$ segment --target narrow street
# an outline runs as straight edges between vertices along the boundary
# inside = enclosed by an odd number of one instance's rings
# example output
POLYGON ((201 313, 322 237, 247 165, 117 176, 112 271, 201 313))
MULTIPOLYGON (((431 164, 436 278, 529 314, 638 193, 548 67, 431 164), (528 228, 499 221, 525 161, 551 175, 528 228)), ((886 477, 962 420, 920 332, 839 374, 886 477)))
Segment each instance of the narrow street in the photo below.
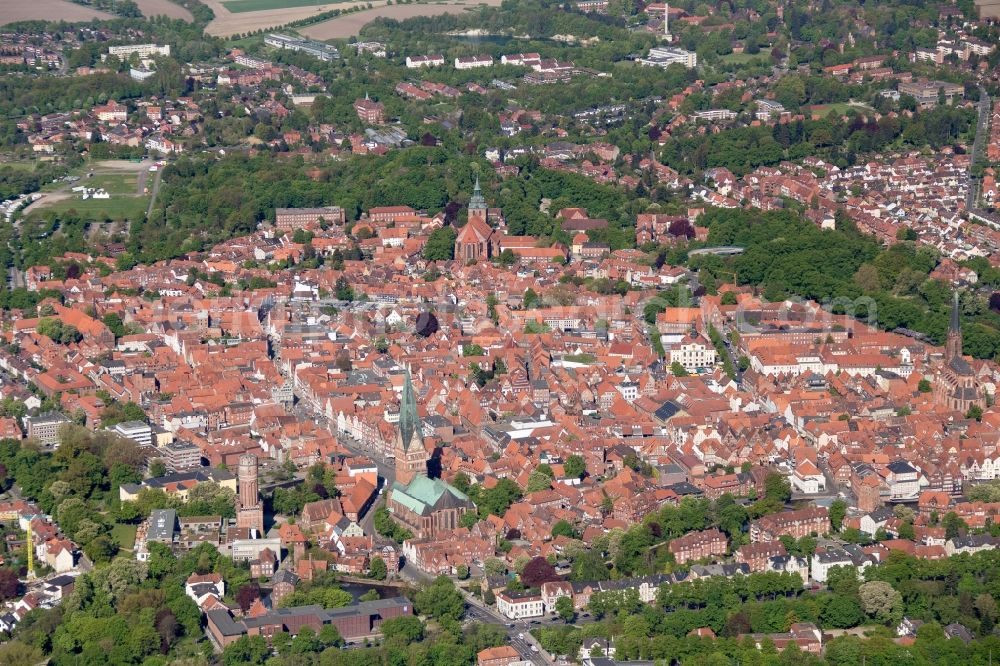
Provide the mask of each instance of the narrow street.
POLYGON ((155 173, 152 187, 150 193, 150 198, 146 214, 147 219, 151 215, 157 196, 161 180, 162 171, 162 167, 159 167, 155 173))

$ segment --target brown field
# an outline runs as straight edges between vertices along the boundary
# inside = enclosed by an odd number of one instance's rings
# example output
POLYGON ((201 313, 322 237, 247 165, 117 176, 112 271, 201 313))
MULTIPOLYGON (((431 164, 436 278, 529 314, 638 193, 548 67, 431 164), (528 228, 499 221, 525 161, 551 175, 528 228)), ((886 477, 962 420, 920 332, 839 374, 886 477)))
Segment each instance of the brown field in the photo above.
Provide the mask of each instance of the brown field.
POLYGON ((428 4, 383 6, 334 18, 299 30, 300 33, 312 39, 323 40, 346 38, 357 35, 364 26, 379 17, 384 17, 400 20, 421 16, 435 16, 448 13, 459 13, 473 8, 480 4, 494 6, 498 6, 501 0, 467 0, 428 4))
POLYGON ((94 19, 106 19, 113 18, 111 14, 73 3, 62 0, 0 0, 0 25, 27 20, 63 20, 68 22, 87 21, 94 19))
POLYGON ((170 18, 184 20, 189 22, 193 21, 193 17, 187 9, 169 0, 134 0, 145 17, 150 17, 160 15, 166 16, 170 18))

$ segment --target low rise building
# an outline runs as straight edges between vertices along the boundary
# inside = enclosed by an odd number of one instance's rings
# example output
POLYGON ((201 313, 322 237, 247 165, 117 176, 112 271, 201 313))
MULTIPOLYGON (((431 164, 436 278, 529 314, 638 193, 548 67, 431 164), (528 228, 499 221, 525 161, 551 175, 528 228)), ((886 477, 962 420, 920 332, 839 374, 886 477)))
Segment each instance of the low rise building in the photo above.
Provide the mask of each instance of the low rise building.
POLYGON ((216 609, 206 613, 206 632, 211 640, 221 649, 244 636, 262 636, 268 641, 277 633, 287 633, 295 636, 305 627, 309 627, 318 635, 324 625, 333 625, 344 640, 353 641, 379 635, 382 622, 389 619, 413 615, 412 603, 405 596, 361 602, 341 608, 327 609, 315 605, 266 610, 261 614, 250 614, 237 618, 227 609, 216 609))
POLYGON ((505 617, 515 620, 542 616, 544 612, 544 605, 541 594, 537 592, 527 591, 516 592, 504 590, 496 596, 497 611, 505 617))

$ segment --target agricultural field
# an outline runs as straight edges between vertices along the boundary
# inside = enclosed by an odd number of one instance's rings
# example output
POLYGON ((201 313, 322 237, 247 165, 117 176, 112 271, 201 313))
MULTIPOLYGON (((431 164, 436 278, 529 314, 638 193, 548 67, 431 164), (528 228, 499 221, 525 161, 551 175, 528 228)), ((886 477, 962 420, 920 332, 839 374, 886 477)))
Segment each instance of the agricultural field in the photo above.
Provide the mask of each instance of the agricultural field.
POLYGON ((225 37, 273 28, 337 8, 345 8, 362 2, 319 2, 314 0, 202 0, 214 11, 215 17, 205 28, 207 34, 225 37), (243 2, 258 4, 258 9, 245 9, 239 6, 243 2))
POLYGON ((145 17, 149 17, 162 15, 171 18, 184 20, 189 22, 193 21, 193 17, 187 9, 169 0, 134 0, 145 17))
POLYGON ((226 9, 233 13, 240 13, 284 9, 300 7, 311 7, 319 5, 327 5, 331 4, 329 0, 223 0, 226 9))
MULTIPOLYGON (((7 0, 0 4, 0 25, 29 20, 50 20, 57 18, 70 22, 114 18, 111 14, 63 0, 33 0, 29 1, 15 0, 7 0)), ((156 2, 166 2, 169 0, 152 0, 156 2)))
POLYGON ((333 18, 299 30, 304 36, 321 41, 346 38, 358 35, 363 27, 377 18, 383 17, 401 20, 421 16, 435 16, 450 13, 454 14, 471 9, 479 5, 499 6, 501 0, 484 0, 480 2, 470 0, 466 2, 459 1, 430 4, 416 4, 384 6, 333 18))

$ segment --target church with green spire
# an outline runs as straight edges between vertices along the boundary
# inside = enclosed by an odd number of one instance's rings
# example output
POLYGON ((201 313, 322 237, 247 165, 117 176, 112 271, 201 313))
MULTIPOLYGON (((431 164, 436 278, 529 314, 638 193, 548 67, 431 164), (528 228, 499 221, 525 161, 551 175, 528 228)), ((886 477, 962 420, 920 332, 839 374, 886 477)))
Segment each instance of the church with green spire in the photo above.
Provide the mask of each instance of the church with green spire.
POLYGON ((480 185, 479 177, 477 175, 473 192, 468 205, 468 222, 458 230, 455 243, 455 259, 467 262, 490 258, 493 250, 494 229, 488 224, 489 209, 480 185))
POLYGON ((386 506, 395 519, 406 527, 417 537, 431 537, 442 531, 452 530, 460 526, 461 517, 467 511, 476 509, 468 496, 440 479, 429 478, 427 464, 431 456, 422 433, 411 376, 408 369, 405 376, 400 405, 400 414, 394 450, 396 479, 391 488, 386 506))

